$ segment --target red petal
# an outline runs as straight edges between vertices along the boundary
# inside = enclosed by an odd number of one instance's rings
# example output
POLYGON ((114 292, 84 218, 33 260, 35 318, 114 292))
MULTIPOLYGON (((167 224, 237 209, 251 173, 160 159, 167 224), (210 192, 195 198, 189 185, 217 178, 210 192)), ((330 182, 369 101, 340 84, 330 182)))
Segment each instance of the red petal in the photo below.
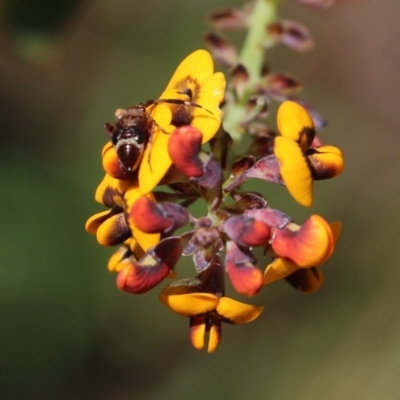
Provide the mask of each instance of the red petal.
POLYGON ((224 224, 224 231, 230 238, 236 242, 249 246, 261 246, 267 244, 270 237, 270 229, 267 224, 259 220, 257 220, 249 216, 240 215, 229 218, 224 224))
POLYGON ((142 196, 135 202, 130 212, 131 220, 136 227, 143 231, 147 233, 153 233, 162 232, 167 229, 172 225, 172 221, 166 218, 166 216, 162 209, 163 208, 158 207, 157 204, 152 201, 146 196, 142 196))
POLYGON ((252 296, 258 293, 263 285, 263 273, 259 269, 255 267, 252 261, 251 255, 243 253, 235 243, 231 241, 227 241, 227 254, 225 260, 225 266, 233 287, 239 293, 248 296, 252 296))
POLYGON ((146 255, 138 262, 135 262, 132 257, 124 260, 120 263, 120 268, 125 264, 126 266, 118 273, 116 282, 119 289, 134 294, 141 294, 151 289, 162 281, 169 273, 171 269, 169 265, 165 263, 160 263, 150 256, 146 255))
POLYGON ((203 165, 198 156, 201 149, 201 144, 203 136, 199 130, 189 125, 180 127, 171 133, 168 145, 168 152, 174 165, 181 170, 184 175, 190 178, 193 177, 200 177, 204 174, 203 165))

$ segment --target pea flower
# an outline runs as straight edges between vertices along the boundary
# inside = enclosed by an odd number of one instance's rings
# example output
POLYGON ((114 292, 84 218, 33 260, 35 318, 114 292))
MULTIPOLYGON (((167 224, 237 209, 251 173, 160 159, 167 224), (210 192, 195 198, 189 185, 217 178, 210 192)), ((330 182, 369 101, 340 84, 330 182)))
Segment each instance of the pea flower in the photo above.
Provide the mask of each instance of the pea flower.
MULTIPOLYGON (((203 272, 195 278, 189 279, 181 279, 168 286, 160 293, 160 301, 177 314, 185 317, 189 317, 190 321, 190 338, 193 345, 196 349, 203 349, 205 344, 205 336, 208 332, 208 343, 207 350, 210 354, 215 351, 219 344, 221 336, 221 323, 241 324, 249 322, 257 318, 263 312, 263 307, 250 305, 237 301, 225 296, 223 286, 219 288, 218 283, 221 285, 222 279, 216 284, 215 276, 211 281, 207 276, 207 272, 203 272)), ((217 261, 207 271, 220 276, 221 266, 217 261)))
MULTIPOLYGON (((225 286, 228 279, 234 291, 243 296, 254 297, 271 283, 283 279, 296 289, 309 294, 322 286, 323 276, 320 266, 329 260, 335 250, 341 227, 339 222, 328 223, 321 215, 313 214, 301 224, 269 202, 264 194, 267 184, 284 185, 297 202, 308 207, 313 204, 313 182, 338 176, 344 167, 343 155, 337 147, 324 145, 316 132, 323 124, 316 110, 291 94, 301 86, 295 79, 288 75, 255 68, 252 61, 242 55, 229 43, 215 34, 207 34, 206 40, 215 56, 229 69, 230 83, 226 91, 225 74, 215 71, 211 54, 205 50, 194 51, 181 62, 159 98, 116 110, 114 123, 103 125, 109 140, 101 150, 102 164, 106 173, 95 193, 95 200, 106 208, 87 219, 86 230, 95 236, 100 245, 117 247, 107 263, 108 270, 116 275, 116 287, 126 293, 139 295, 155 288, 167 279, 173 279, 161 292, 160 301, 176 314, 189 318, 189 337, 194 348, 214 352, 220 344, 222 323, 243 324, 257 319, 263 311, 262 306, 243 303, 226 296, 225 286), (281 102, 277 114, 277 129, 270 128, 263 120, 268 115, 270 99, 281 102), (194 268, 194 276, 188 277, 187 262, 179 275, 176 268, 183 259, 190 260, 194 268), (258 179, 258 192, 248 191, 243 184, 252 179, 258 179), (251 143, 247 147, 238 142, 245 133, 251 143), (202 207, 191 207, 196 202, 202 207)), ((270 17, 267 25, 257 31, 261 36, 257 46, 258 53, 270 44, 283 43, 299 51, 308 50, 313 43, 308 30, 299 23, 270 17)), ((263 1, 255 1, 252 8, 241 10, 220 10, 209 17, 220 29, 253 29, 256 19, 276 9, 272 6, 265 10, 263 1)))
POLYGON ((275 137, 274 148, 275 155, 280 165, 280 173, 291 195, 301 204, 305 206, 311 206, 313 202, 312 184, 314 179, 327 179, 340 174, 343 169, 344 164, 342 154, 340 150, 333 146, 312 146, 315 138, 315 132, 313 120, 304 108, 295 102, 289 101, 282 103, 279 109, 277 118, 278 128, 282 135, 275 137))

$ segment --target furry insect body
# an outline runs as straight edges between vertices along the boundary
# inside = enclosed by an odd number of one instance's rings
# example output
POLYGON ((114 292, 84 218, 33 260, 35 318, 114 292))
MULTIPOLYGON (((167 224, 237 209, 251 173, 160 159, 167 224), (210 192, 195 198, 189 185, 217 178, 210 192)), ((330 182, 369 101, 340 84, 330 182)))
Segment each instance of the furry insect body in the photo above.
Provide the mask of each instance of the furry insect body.
POLYGON ((117 110, 117 118, 114 126, 108 123, 103 124, 109 138, 113 145, 123 169, 127 172, 133 172, 138 168, 147 144, 152 135, 155 123, 151 115, 147 112, 145 104, 140 103, 125 110, 117 110))
MULTIPOLYGON (((147 145, 151 145, 154 128, 157 124, 152 115, 151 111, 159 104, 169 104, 175 107, 171 124, 176 126, 189 125, 191 120, 190 107, 204 108, 202 106, 192 102, 179 99, 159 99, 157 100, 150 100, 145 103, 140 103, 126 109, 119 109, 116 113, 116 119, 115 124, 105 123, 104 128, 108 136, 114 147, 121 165, 122 169, 128 173, 133 173, 139 166, 147 145)), ((180 93, 187 95, 191 100, 191 93, 180 93)), ((212 114, 209 110, 205 109, 208 113, 212 114)), ((162 127, 159 128, 163 131, 162 127)))

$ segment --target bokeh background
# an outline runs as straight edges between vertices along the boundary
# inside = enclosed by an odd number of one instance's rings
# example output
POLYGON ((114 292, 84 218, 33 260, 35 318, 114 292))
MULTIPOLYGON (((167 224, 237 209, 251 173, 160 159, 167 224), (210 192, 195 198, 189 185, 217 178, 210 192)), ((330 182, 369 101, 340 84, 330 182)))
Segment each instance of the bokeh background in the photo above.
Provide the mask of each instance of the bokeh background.
MULTIPOLYGON (((334 8, 321 12, 302 7, 290 0, 283 1, 281 16, 301 21, 310 27, 317 43, 314 52, 301 55, 280 47, 267 56, 272 69, 292 73, 304 83, 302 98, 312 103, 330 122, 321 133, 322 139, 343 149, 346 159, 346 170, 339 178, 316 184, 316 204, 311 212, 322 214, 327 220, 343 220, 344 230, 335 254, 323 268, 326 280, 322 289, 313 295, 302 295, 282 281, 270 286, 250 302, 267 306, 262 316, 253 323, 239 327, 224 325, 221 347, 212 355, 194 350, 189 343, 187 321, 173 314, 158 302, 158 289, 141 296, 126 295, 115 288, 114 277, 106 271, 106 261, 112 250, 100 248, 82 228, 87 217, 102 208, 93 201, 94 190, 103 175, 99 152, 106 139, 101 123, 113 119, 113 110, 157 97, 181 59, 195 49, 204 47, 202 37, 207 28, 204 15, 215 7, 241 5, 241 1, 129 0, 3 0, 0 4, 0 168, 2 216, 0 226, 0 392, 3 399, 154 400, 261 399, 332 400, 338 399, 389 400, 400 398, 400 254, 399 249, 400 93, 400 1, 341 0, 334 8)), ((303 221, 311 210, 303 210, 284 192, 270 188, 269 203, 303 221)))

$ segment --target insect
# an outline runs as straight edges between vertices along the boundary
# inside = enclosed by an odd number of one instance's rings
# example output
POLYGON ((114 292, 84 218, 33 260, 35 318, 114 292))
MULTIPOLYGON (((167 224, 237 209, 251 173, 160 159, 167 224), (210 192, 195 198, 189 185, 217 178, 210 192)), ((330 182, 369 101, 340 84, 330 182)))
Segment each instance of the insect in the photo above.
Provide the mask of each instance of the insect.
MULTIPOLYGON (((107 122, 103 125, 108 136, 114 147, 123 170, 128 173, 134 172, 140 164, 142 157, 147 145, 151 145, 152 137, 155 126, 159 126, 152 116, 153 107, 161 103, 176 105, 176 109, 174 109, 171 124, 177 127, 189 124, 191 119, 190 107, 195 107, 204 109, 211 114, 213 113, 200 105, 189 101, 178 99, 160 99, 156 100, 152 100, 132 106, 125 110, 117 110, 116 115, 116 120, 114 125, 107 122)), ((177 94, 185 94, 191 99, 193 94, 188 90, 177 94)), ((159 128, 163 131, 162 127, 159 128)))

